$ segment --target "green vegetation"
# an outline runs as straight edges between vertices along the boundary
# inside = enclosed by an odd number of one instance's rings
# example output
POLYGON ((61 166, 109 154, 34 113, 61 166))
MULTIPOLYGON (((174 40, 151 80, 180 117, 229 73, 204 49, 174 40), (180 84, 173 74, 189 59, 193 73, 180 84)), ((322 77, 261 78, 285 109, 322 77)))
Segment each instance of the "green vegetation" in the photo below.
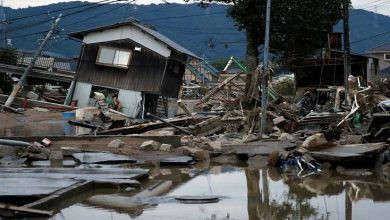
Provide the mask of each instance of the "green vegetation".
MULTIPOLYGON (((343 7, 349 7, 351 0, 302 0, 298 1, 272 1, 271 14, 271 36, 270 46, 274 54, 277 54, 284 59, 287 67, 291 60, 296 60, 314 53, 318 48, 322 48, 326 45, 328 33, 332 32, 333 28, 343 16, 343 7)), ((239 0, 235 1, 229 0, 193 0, 207 6, 207 3, 218 2, 230 4, 227 10, 229 16, 234 20, 238 30, 244 30, 246 35, 246 66, 248 76, 246 82, 246 92, 249 93, 255 78, 251 75, 258 65, 258 58, 260 54, 259 48, 264 42, 265 36, 266 0, 239 0)))
POLYGON ((17 57, 16 50, 15 48, 6 48, 4 49, 0 49, 0 63, 14 65, 16 65, 17 61, 17 57))
MULTIPOLYGON (((16 49, 12 48, 7 48, 5 49, 1 49, 0 52, 0 63, 14 65, 16 65, 17 61, 16 49)), ((12 90, 13 86, 12 85, 12 81, 8 75, 4 73, 0 73, 0 90, 4 92, 5 94, 9 94, 12 90)))
POLYGON ((279 94, 283 96, 290 96, 294 94, 295 94, 295 83, 293 79, 285 78, 285 79, 278 81, 272 85, 272 88, 279 94))

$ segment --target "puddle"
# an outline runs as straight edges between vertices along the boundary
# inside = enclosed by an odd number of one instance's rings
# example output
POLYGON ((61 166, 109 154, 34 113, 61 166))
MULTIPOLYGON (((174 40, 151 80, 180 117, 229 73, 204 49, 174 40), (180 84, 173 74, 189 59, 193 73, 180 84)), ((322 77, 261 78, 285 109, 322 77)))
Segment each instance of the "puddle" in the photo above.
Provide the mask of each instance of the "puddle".
MULTIPOLYGON (((317 176, 311 176, 304 179, 296 179, 290 176, 283 176, 273 169, 250 170, 228 166, 213 167, 213 168, 191 179, 175 184, 172 190, 164 196, 168 197, 183 196, 205 196, 212 195, 224 197, 218 203, 202 204, 182 204, 177 202, 163 203, 154 206, 140 207, 135 210, 116 209, 111 206, 103 207, 92 206, 85 202, 76 204, 64 209, 51 219, 59 220, 66 219, 79 219, 81 215, 86 219, 113 219, 117 220, 124 219, 192 219, 196 220, 201 219, 384 219, 383 213, 388 213, 388 208, 390 204, 390 183, 379 184, 381 181, 371 177, 359 178, 354 177, 348 178, 328 173, 317 176)), ((176 173, 172 168, 171 172, 176 173)))

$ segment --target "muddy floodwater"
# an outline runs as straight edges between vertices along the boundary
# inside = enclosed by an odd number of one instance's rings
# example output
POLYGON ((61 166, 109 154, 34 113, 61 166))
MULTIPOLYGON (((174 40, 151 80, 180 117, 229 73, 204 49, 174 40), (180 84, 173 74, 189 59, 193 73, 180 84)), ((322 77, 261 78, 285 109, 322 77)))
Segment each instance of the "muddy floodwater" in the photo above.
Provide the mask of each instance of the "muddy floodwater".
MULTIPOLYGON (((198 175, 183 182, 176 182, 169 192, 155 199, 155 204, 148 204, 141 206, 136 209, 116 208, 107 202, 107 204, 94 205, 87 201, 77 203, 64 209, 52 218, 56 220, 85 219, 101 220, 112 219, 116 220, 129 219, 191 219, 195 220, 202 219, 338 219, 390 219, 390 186, 388 180, 375 177, 354 177, 338 176, 329 171, 324 172, 320 175, 314 175, 300 179, 291 175, 285 175, 272 168, 266 168, 258 170, 251 170, 244 168, 238 168, 230 166, 216 166, 202 172, 198 175), (163 199, 184 196, 217 196, 221 199, 217 203, 199 204, 183 204, 175 201, 163 199)), ((167 169, 169 174, 175 171, 167 169)))

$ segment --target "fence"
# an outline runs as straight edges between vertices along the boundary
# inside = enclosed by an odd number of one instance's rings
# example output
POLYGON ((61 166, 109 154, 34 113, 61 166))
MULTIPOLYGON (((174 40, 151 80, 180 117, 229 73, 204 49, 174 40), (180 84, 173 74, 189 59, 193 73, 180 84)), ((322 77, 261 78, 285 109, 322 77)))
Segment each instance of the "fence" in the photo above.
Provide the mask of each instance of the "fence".
MULTIPOLYGON (((44 69, 51 72, 60 72, 75 73, 77 68, 77 59, 63 58, 52 57, 46 56, 39 56, 36 61, 34 66, 35 68, 44 69)), ((34 55, 33 53, 32 53, 17 51, 17 65, 22 66, 26 66, 30 64, 34 55)))

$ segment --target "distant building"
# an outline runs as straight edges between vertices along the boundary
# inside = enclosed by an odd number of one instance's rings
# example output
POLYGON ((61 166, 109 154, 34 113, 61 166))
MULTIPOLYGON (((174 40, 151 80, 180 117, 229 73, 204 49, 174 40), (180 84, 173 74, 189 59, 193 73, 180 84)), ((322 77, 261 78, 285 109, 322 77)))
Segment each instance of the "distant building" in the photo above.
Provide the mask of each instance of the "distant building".
MULTIPOLYGON (((344 52, 337 49, 328 49, 324 49, 314 57, 303 59, 301 63, 305 66, 304 73, 296 73, 296 87, 340 86, 344 86, 344 52)), ((356 77, 359 76, 368 81, 372 80, 377 76, 379 67, 378 66, 378 59, 374 57, 362 54, 351 53, 351 74, 356 77)))
MULTIPOLYGON (((295 73, 296 86, 297 88, 304 87, 316 87, 339 86, 344 86, 344 53, 342 41, 342 33, 336 32, 328 35, 328 46, 314 53, 312 57, 308 57, 300 61, 304 67, 301 72, 295 73)), ((369 81, 376 77, 378 73, 378 59, 372 56, 350 52, 351 70, 350 74, 356 77, 361 77, 366 80, 369 81)))
POLYGON ((177 98, 181 87, 186 65, 188 58, 201 59, 194 54, 151 28, 134 21, 129 21, 77 32, 70 35, 72 39, 82 41, 83 45, 81 51, 79 65, 77 69, 77 73, 75 87, 73 94, 73 100, 78 100, 78 107, 95 106, 95 102, 93 92, 97 91, 102 92, 106 95, 117 98, 121 104, 121 111, 131 117, 142 117, 147 112, 153 113, 162 116, 168 116, 168 100, 177 98))
POLYGON ((379 60, 379 76, 382 77, 390 77, 390 42, 388 42, 383 44, 382 44, 375 47, 369 50, 368 53, 369 54, 379 60))

